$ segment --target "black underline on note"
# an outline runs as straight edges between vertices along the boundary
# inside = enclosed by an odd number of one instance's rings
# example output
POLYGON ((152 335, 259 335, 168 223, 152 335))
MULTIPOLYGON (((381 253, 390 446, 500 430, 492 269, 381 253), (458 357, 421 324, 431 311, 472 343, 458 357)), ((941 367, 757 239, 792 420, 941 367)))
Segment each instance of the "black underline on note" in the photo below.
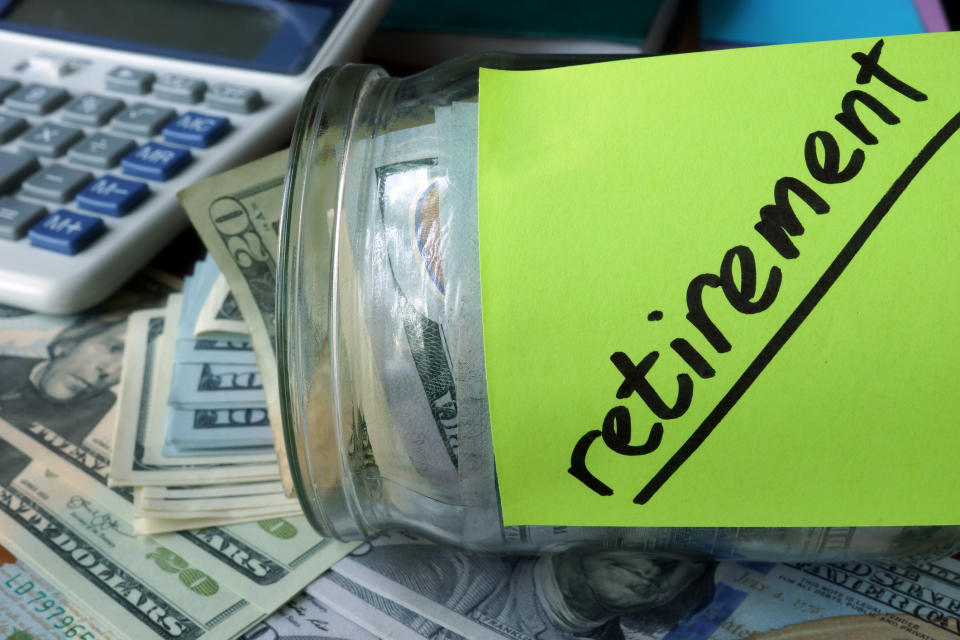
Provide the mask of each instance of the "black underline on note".
POLYGON ((919 153, 893 183, 816 283, 730 389, 690 436, 634 498, 634 503, 645 505, 683 463, 695 452, 744 394, 837 280, 912 181, 926 164, 960 127, 960 112, 958 112, 927 142, 919 153))

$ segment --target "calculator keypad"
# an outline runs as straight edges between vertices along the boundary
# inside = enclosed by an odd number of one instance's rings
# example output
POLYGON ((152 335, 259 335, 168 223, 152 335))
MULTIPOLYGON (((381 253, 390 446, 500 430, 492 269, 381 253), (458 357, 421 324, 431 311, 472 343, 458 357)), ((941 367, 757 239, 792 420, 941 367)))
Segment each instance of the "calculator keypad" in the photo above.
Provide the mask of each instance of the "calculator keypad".
POLYGON ((87 126, 101 126, 124 107, 124 103, 120 100, 99 95, 88 93, 70 102, 63 110, 63 119, 69 122, 87 126))
POLYGON ((19 89, 8 96, 3 103, 7 108, 20 112, 33 115, 43 115, 51 112, 56 109, 69 98, 69 94, 62 88, 34 83, 19 89))
POLYGON ((20 140, 20 149, 48 157, 58 157, 63 155, 69 148, 83 137, 82 131, 76 128, 68 127, 53 123, 43 123, 27 132, 20 140))
POLYGON ((34 156, 0 151, 0 193, 7 193, 17 189, 23 180, 29 175, 33 173, 40 168, 39 162, 34 156))
POLYGON ((259 108, 262 103, 262 97, 259 91, 253 88, 226 83, 218 83, 211 86, 207 96, 210 107, 219 110, 237 113, 250 113, 259 108))
POLYGON ((74 255, 86 247, 104 232, 105 226, 101 218, 77 213, 64 209, 59 209, 31 227, 28 233, 30 243, 35 246, 70 255, 74 255))
POLYGON ((154 142, 148 142, 126 156, 121 161, 123 172, 128 175, 160 181, 167 180, 175 175, 191 161, 192 155, 188 150, 154 142))
POLYGON ((113 69, 107 74, 105 85, 108 90, 132 94, 145 94, 149 92, 155 80, 155 76, 152 72, 121 66, 113 69))
POLYGON ((79 208, 117 217, 122 216, 129 212, 147 197, 150 191, 146 183, 119 178, 111 175, 104 175, 85 187, 77 196, 79 208))
POLYGON ((28 126, 27 121, 19 117, 4 115, 0 115, 0 143, 6 143, 22 133, 28 126))
POLYGON ((112 120, 112 125, 115 129, 129 134, 149 137, 157 134, 164 125, 176 116, 176 112, 172 109, 142 103, 138 103, 124 110, 112 120))
POLYGON ((20 88, 20 83, 14 80, 4 78, 0 78, 0 99, 5 97, 14 91, 20 88))
POLYGON ((38 248, 75 256, 115 225, 131 224, 137 210, 153 191, 147 181, 165 181, 174 177, 194 160, 189 148, 204 149, 214 146, 231 130, 233 114, 250 114, 263 106, 263 95, 253 87, 220 82, 209 85, 201 78, 119 66, 106 73, 100 89, 73 94, 58 86, 0 77, 0 146, 0 213, 0 253, 3 242, 22 241, 38 248), (174 105, 204 103, 200 111, 182 111, 174 105), (143 100, 130 102, 124 96, 144 96, 143 100), (59 203, 51 208, 42 203, 59 203))
POLYGON ((230 123, 227 118, 220 116, 215 116, 189 111, 181 115, 163 128, 162 133, 165 141, 186 146, 204 148, 210 146, 219 140, 230 128, 230 123))
POLYGON ((94 133, 69 150, 68 159, 73 162, 88 166, 106 169, 116 166, 124 156, 137 146, 134 140, 102 133, 94 133))
POLYGON ((35 222, 46 214, 46 210, 43 206, 27 202, 10 197, 5 197, 0 200, 0 238, 11 240, 16 240, 23 236, 35 222))
POLYGON ((190 104, 202 102, 207 85, 204 81, 194 78, 177 74, 161 74, 157 79, 154 85, 154 91, 158 98, 171 101, 190 104))
POLYGON ((70 200, 88 183, 93 179, 92 173, 57 164, 51 164, 37 172, 23 182, 22 187, 25 194, 39 199, 64 203, 70 200))

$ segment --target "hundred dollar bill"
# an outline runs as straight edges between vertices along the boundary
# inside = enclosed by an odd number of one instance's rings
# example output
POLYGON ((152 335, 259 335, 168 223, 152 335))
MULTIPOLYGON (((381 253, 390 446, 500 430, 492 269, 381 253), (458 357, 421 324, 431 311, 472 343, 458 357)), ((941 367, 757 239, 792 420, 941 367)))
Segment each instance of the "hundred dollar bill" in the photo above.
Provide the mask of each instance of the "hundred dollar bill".
POLYGON ((378 638, 389 638, 393 640, 425 640, 441 637, 445 640, 462 640, 462 636, 449 632, 439 636, 438 631, 446 631, 443 627, 414 614, 404 607, 335 573, 331 573, 320 578, 307 587, 307 593, 334 611, 359 625, 378 638))
POLYGON ((256 365, 256 358, 248 335, 229 333, 214 333, 200 337, 195 336, 194 328, 202 308, 203 300, 214 286, 220 274, 211 257, 208 253, 204 259, 196 263, 193 275, 186 278, 184 285, 184 302, 181 306, 179 317, 174 318, 174 324, 177 328, 177 342, 175 363, 227 363, 256 365))
POLYGON ((230 333, 235 334, 249 334, 247 327, 244 321, 237 303, 224 276, 220 274, 205 301, 197 318, 194 328, 194 336, 201 337, 210 334, 230 333))
POLYGON ((260 373, 256 365, 208 363, 174 363, 173 381, 169 398, 169 405, 180 407, 228 405, 255 406, 259 404, 266 405, 260 373))
POLYGON ((176 361, 180 363, 217 363, 252 364, 256 362, 252 344, 248 339, 230 338, 185 338, 181 336, 177 338, 176 353, 176 361))
POLYGON ((38 640, 63 636, 77 638, 81 640, 119 640, 122 636, 89 607, 67 596, 22 560, 0 545, 0 633, 7 640, 38 640))
POLYGON ((447 110, 437 109, 438 137, 440 141, 440 163, 448 173, 449 184, 441 207, 449 211, 449 242, 445 273, 453 285, 447 288, 444 298, 445 326, 457 391, 458 427, 457 439, 459 447, 458 472, 463 500, 468 504, 487 503, 495 492, 495 479, 486 385, 480 294, 478 225, 477 220, 476 171, 478 116, 478 105, 474 102, 455 102, 447 110))
POLYGON ((447 185, 438 162, 439 149, 435 125, 425 125, 359 141, 351 153, 357 159, 355 180, 369 180, 368 188, 353 189, 347 195, 345 224, 340 225, 339 276, 341 290, 357 292, 341 298, 342 337, 348 352, 363 421, 371 425, 369 442, 379 469, 396 486, 448 503, 463 503, 458 480, 460 415, 444 305, 451 259, 448 250, 451 209, 445 204, 447 185), (352 259, 368 252, 360 245, 373 229, 385 241, 385 260, 369 261, 352 259), (390 424, 403 425, 397 429, 389 429, 390 424))
POLYGON ((153 386, 159 383, 156 379, 161 368, 157 354, 160 349, 167 313, 143 312, 132 315, 129 335, 132 341, 128 343, 123 359, 125 369, 120 410, 118 416, 122 428, 117 430, 110 471, 110 484, 115 485, 136 485, 207 484, 276 479, 276 464, 246 464, 227 461, 171 465, 158 465, 148 461, 149 446, 162 447, 163 427, 157 427, 154 420, 154 433, 159 432, 159 442, 148 444, 148 428, 152 420, 151 412, 159 405, 165 411, 165 407, 154 391, 153 386))
MULTIPOLYGON (((152 354, 153 362, 144 362, 144 367, 152 367, 155 372, 147 400, 147 424, 143 460, 149 464, 159 466, 180 466, 184 464, 184 451, 171 451, 172 447, 166 446, 175 419, 183 415, 169 404, 170 391, 174 381, 175 351, 174 343, 178 340, 179 334, 164 330, 161 337, 159 349, 152 354)), ((261 449, 230 447, 220 451, 198 451, 190 453, 188 462, 194 465, 227 463, 252 465, 276 462, 276 456, 272 448, 265 450, 261 449)), ((180 306, 184 298, 180 295, 171 295, 168 300, 164 327, 176 327, 182 331, 184 326, 175 324, 175 319, 182 316, 180 306)), ((255 421, 262 419, 263 411, 261 406, 256 411, 235 413, 231 418, 231 422, 245 418, 255 421)), ((197 418, 215 409, 216 405, 212 404, 207 407, 194 407, 192 425, 204 424, 197 418)), ((144 370, 135 366, 130 368, 132 380, 135 371, 144 370)), ((143 324, 131 325, 131 330, 140 330, 143 324)), ((122 397, 121 409, 128 398, 125 393, 122 397)), ((132 337, 133 344, 140 344, 141 340, 132 337)))
POLYGON ((281 479, 288 494, 292 494, 292 485, 283 438, 279 399, 279 384, 277 379, 275 310, 277 254, 280 243, 278 235, 284 176, 287 165, 287 151, 282 151, 199 183, 177 194, 192 223, 223 274, 242 314, 252 340, 263 380, 281 479))
MULTIPOLYGON (((348 292, 340 298, 341 330, 340 336, 346 357, 340 359, 341 366, 350 368, 346 374, 356 395, 353 415, 342 417, 354 422, 362 444, 369 448, 380 475, 390 480, 392 487, 455 502, 457 490, 455 470, 447 454, 456 448, 447 428, 438 426, 437 417, 450 422, 451 396, 444 398, 445 392, 430 395, 442 387, 442 376, 433 377, 431 358, 422 359, 423 368, 420 372, 407 347, 409 339, 417 340, 420 326, 411 325, 411 334, 407 335, 403 323, 394 316, 394 309, 411 307, 399 303, 400 294, 388 260, 364 261, 353 258, 366 252, 358 243, 364 235, 359 225, 380 225, 381 210, 375 181, 369 188, 352 190, 343 206, 348 215, 345 224, 339 225, 339 282, 341 291, 348 292), (403 424, 404 429, 391 428, 395 424, 403 424), (393 375, 380 375, 389 368, 393 375), (393 344, 393 349, 384 348, 384 343, 393 344), (428 458, 435 451, 438 459, 428 458)), ((414 135, 410 144, 398 145, 399 151, 379 138, 357 141, 357 171, 382 160, 400 165, 409 158, 412 168, 390 174, 391 181, 428 174, 433 169, 429 158, 423 163, 423 154, 436 146, 430 127, 421 127, 413 134, 399 132, 401 136, 414 135), (419 147, 419 138, 425 138, 427 149, 419 147), (392 157, 384 156, 384 149, 396 151, 392 157)), ((330 392, 323 366, 325 356, 321 352, 311 385, 312 406, 319 420, 325 419, 321 408, 330 402, 317 402, 330 392)), ((416 208, 419 194, 412 193, 395 207, 398 212, 416 208)), ((429 352, 442 343, 427 338, 429 352)), ((426 198, 431 212, 436 200, 426 198)), ((393 140, 396 134, 382 136, 393 140)), ((400 235, 407 236, 405 226, 400 235)), ((418 354, 424 351, 418 344, 418 354)))
POLYGON ((91 498, 83 489, 30 455, 43 450, 28 440, 30 450, 22 450, 7 440, 0 443, 0 537, 8 548, 25 559, 67 595, 94 610, 133 638, 232 638, 264 616, 262 609, 227 586, 225 571, 217 572, 204 565, 205 554, 184 544, 173 545, 157 538, 135 536, 130 521, 124 514, 91 498))
POLYGON ((305 595, 290 602, 244 635, 244 640, 377 640, 379 636, 375 636, 309 596, 305 595))
POLYGON ((201 408, 183 409, 168 407, 165 428, 165 443, 164 452, 165 456, 197 456, 205 450, 216 449, 210 452, 220 456, 232 454, 252 453, 252 448, 258 448, 258 452, 273 451, 273 442, 265 406, 240 406, 225 408, 201 408))
POLYGON ((927 622, 917 619, 908 619, 888 614, 879 615, 859 615, 815 620, 787 626, 773 631, 750 635, 748 640, 832 640, 839 638, 846 640, 904 640, 908 638, 919 638, 923 640, 954 640, 955 636, 927 622))
POLYGON ((709 604, 692 616, 676 625, 675 632, 679 637, 696 629, 697 633, 721 640, 750 637, 795 638, 914 638, 934 640, 960 637, 960 560, 949 557, 932 562, 901 564, 845 562, 832 564, 790 563, 784 564, 723 562, 717 566, 715 592, 709 604), (795 635, 774 631, 795 625, 795 635), (881 634, 879 622, 885 625, 889 632, 881 634), (799 624, 815 620, 816 624, 799 624))
MULTIPOLYGON (((416 628, 433 623, 469 638, 485 637, 570 639, 583 637, 670 638, 726 640, 768 637, 764 634, 785 626, 823 618, 837 619, 833 626, 823 623, 798 629, 809 635, 770 634, 770 638, 836 638, 861 629, 863 638, 880 637, 867 635, 880 617, 896 631, 889 636, 934 639, 960 636, 960 560, 953 557, 900 565, 881 562, 806 563, 718 562, 623 551, 561 552, 542 557, 476 555, 443 547, 409 546, 417 540, 407 534, 407 544, 398 546, 396 539, 365 545, 333 567, 336 584, 366 602, 372 599, 363 589, 400 605, 407 611, 406 624, 416 628)), ((915 534, 948 543, 944 528, 933 527, 915 534)), ((909 549, 908 539, 899 542, 909 549)))

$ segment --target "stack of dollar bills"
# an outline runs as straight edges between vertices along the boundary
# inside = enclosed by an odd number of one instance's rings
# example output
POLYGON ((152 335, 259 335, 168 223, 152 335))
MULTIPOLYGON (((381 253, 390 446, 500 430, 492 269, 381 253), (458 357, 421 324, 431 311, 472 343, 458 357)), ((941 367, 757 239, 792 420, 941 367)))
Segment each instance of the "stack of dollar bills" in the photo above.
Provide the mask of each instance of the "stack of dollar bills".
MULTIPOLYGON (((99 640, 107 638, 221 640, 235 638, 260 624, 354 547, 319 537, 302 515, 288 516, 267 513, 242 524, 222 525, 223 517, 137 516, 134 488, 115 485, 110 475, 115 441, 129 445, 130 472, 163 473, 172 479, 178 470, 144 463, 146 430, 153 416, 148 403, 159 377, 156 358, 169 326, 175 328, 180 315, 173 315, 181 280, 159 273, 147 272, 136 277, 107 302, 80 316, 51 316, 0 306, 0 543, 6 551, 0 551, 0 637, 99 640), (157 532, 182 529, 185 521, 194 528, 173 533, 157 532), (137 401, 132 406, 122 397, 129 392, 137 401)), ((245 490, 253 497, 268 478, 279 496, 275 455, 256 465, 235 465, 235 469, 263 468, 262 476, 252 474, 258 488, 245 490)))
POLYGON ((129 323, 117 415, 129 428, 117 431, 110 468, 109 485, 133 487, 136 532, 152 533, 253 521, 300 514, 299 501, 283 494, 260 372, 244 322, 230 313, 231 296, 214 261, 209 256, 196 264, 192 275, 185 278, 182 293, 169 296, 164 308, 133 313, 129 323))

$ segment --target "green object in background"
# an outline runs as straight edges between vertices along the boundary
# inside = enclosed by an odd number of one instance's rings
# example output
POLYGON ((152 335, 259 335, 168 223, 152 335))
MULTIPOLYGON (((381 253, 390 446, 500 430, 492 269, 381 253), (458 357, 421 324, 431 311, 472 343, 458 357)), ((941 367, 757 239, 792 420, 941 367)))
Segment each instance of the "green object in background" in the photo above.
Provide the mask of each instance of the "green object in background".
POLYGON ((486 35, 491 34, 519 37, 564 38, 618 41, 641 45, 661 4, 661 0, 632 0, 592 3, 580 1, 558 0, 549 3, 527 0, 489 0, 482 2, 472 2, 412 0, 394 0, 379 26, 386 29, 454 32, 486 35))
POLYGON ((757 48, 640 59, 541 71, 482 71, 480 76, 479 217, 485 357, 498 482, 505 524, 636 526, 785 526, 954 525, 960 523, 956 389, 960 377, 958 167, 960 163, 960 79, 944 70, 943 61, 960 57, 960 34, 944 33, 757 48))

